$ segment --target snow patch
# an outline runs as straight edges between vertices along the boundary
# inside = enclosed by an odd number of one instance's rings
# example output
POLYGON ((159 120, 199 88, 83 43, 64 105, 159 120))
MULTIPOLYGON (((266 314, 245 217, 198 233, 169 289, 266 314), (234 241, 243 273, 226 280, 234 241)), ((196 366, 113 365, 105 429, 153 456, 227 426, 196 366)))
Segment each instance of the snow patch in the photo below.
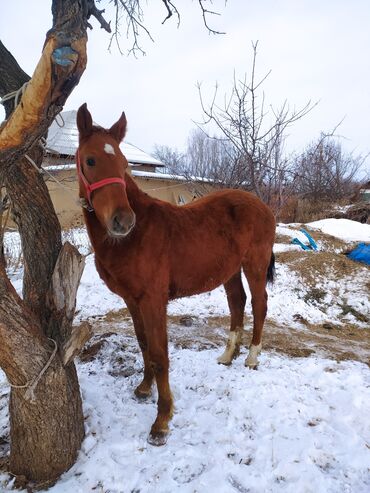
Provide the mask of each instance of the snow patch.
MULTIPOLYGON (((153 493, 208 491, 231 493, 238 491, 289 493, 300 491, 320 493, 335 493, 341 491, 366 493, 370 490, 369 459, 370 431, 366 417, 370 414, 370 373, 367 365, 351 362, 339 363, 319 358, 292 359, 272 354, 262 355, 258 372, 244 368, 244 353, 229 368, 214 363, 219 350, 200 351, 170 348, 170 379, 177 409, 170 425, 171 432, 167 445, 159 448, 151 447, 146 440, 156 413, 156 397, 140 404, 132 395, 141 375, 136 373, 128 377, 112 377, 109 373, 109 362, 115 347, 110 343, 99 361, 77 365, 84 406, 86 436, 77 463, 47 492, 52 493, 104 491, 119 493, 138 491, 153 493)), ((1 474, 0 483, 6 492, 7 476, 1 474)), ((125 338, 115 338, 116 349, 122 347, 125 338)))
POLYGON ((370 225, 361 223, 347 219, 340 219, 330 218, 308 223, 307 224, 308 227, 319 230, 324 233, 348 242, 356 242, 361 241, 366 242, 370 242, 370 225))

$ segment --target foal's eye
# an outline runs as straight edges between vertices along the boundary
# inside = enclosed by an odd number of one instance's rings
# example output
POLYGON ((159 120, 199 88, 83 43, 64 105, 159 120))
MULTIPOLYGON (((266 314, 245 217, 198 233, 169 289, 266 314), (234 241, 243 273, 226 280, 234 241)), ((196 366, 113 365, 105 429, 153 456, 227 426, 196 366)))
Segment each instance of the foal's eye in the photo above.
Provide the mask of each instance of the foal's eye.
POLYGON ((95 159, 90 157, 86 159, 86 164, 89 166, 94 166, 95 164, 95 159))

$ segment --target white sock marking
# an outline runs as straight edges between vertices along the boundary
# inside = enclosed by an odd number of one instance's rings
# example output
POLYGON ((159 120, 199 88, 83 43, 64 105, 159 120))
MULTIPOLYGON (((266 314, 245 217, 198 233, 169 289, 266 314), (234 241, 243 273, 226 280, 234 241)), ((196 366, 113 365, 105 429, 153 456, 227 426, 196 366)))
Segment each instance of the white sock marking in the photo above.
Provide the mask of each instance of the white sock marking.
POLYGON ((252 368, 257 366, 258 365, 258 361, 257 357, 260 352, 261 352, 262 344, 261 343, 258 345, 251 345, 249 351, 249 353, 245 361, 245 366, 251 367, 252 368))
POLYGON ((235 331, 231 331, 229 334, 227 345, 225 350, 223 354, 217 359, 218 363, 225 364, 229 364, 231 363, 237 348, 240 344, 241 340, 241 330, 237 330, 235 331))

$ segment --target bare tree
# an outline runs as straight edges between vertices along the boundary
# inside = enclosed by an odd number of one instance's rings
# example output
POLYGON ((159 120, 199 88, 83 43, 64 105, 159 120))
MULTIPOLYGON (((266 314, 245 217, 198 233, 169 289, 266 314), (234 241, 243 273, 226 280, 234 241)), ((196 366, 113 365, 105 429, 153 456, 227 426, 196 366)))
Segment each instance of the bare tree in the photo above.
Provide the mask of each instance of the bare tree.
POLYGON ((181 174, 196 188, 198 195, 209 191, 209 182, 213 182, 213 187, 241 188, 255 193, 274 208, 276 212, 284 206, 286 199, 294 188, 294 174, 291 159, 287 157, 284 151, 285 135, 287 128, 306 115, 314 106, 309 102, 300 110, 290 110, 287 101, 277 111, 271 107, 268 111, 262 86, 271 72, 258 80, 256 73, 257 51, 258 42, 251 46, 253 55, 250 79, 246 74, 242 80, 238 80, 235 74, 231 94, 223 100, 222 104, 218 104, 218 89, 217 85, 210 104, 205 104, 200 84, 198 86, 201 105, 205 117, 199 128, 191 133, 186 152, 181 157, 168 148, 157 149, 157 157, 166 163, 168 168, 176 174, 181 174), (206 133, 207 125, 218 131, 218 136, 206 133), (200 184, 208 183, 206 188, 200 184))
MULTIPOLYGON (((4 263, 0 261, 0 364, 11 386, 9 406, 10 424, 10 469, 12 473, 34 480, 54 480, 74 463, 84 435, 83 416, 79 386, 73 358, 89 335, 89 328, 85 326, 77 332, 72 329, 76 294, 84 262, 80 254, 69 243, 62 246, 61 229, 45 184, 39 171, 43 152, 40 142, 54 118, 62 109, 67 98, 80 79, 86 67, 86 32, 91 17, 95 17, 103 28, 109 32, 110 26, 103 17, 103 10, 97 9, 93 0, 52 0, 53 26, 47 34, 40 60, 31 80, 0 41, 0 97, 4 96, 7 120, 0 126, 0 187, 5 186, 21 237, 25 268, 22 298, 18 295, 8 279, 4 263)), ((115 5, 127 6, 127 22, 133 22, 136 10, 131 11, 129 5, 140 8, 141 1, 116 1, 115 5)), ((161 0, 171 10, 175 9, 173 1, 161 0)))
MULTIPOLYGON (((196 196, 201 196, 213 189, 231 188, 254 191, 248 167, 245 164, 244 156, 227 138, 210 137, 200 128, 193 129, 188 138, 186 151, 182 153, 168 146, 156 146, 155 151, 155 156, 166 164, 166 169, 168 173, 185 177, 189 188, 196 196)), ((272 206, 276 213, 283 207, 287 199, 294 191, 294 174, 290 157, 284 155, 283 145, 279 142, 274 148, 271 157, 271 161, 268 171, 265 175, 263 186, 263 197, 272 206)))
POLYGON ((329 133, 322 133, 317 142, 313 143, 299 156, 286 155, 285 149, 286 129, 309 113, 316 105, 309 102, 301 109, 291 111, 286 101, 280 109, 267 108, 262 87, 270 72, 260 79, 256 77, 257 43, 252 44, 253 53, 251 74, 248 82, 246 74, 243 80, 238 80, 235 75, 231 94, 219 105, 217 85, 210 104, 206 105, 199 85, 200 102, 205 116, 200 128, 190 134, 186 151, 182 156, 169 148, 156 156, 166 163, 170 170, 185 177, 191 186, 199 195, 209 191, 209 186, 205 187, 200 184, 212 182, 213 187, 241 188, 255 193, 272 207, 278 216, 290 199, 299 195, 311 198, 315 201, 342 198, 352 193, 357 173, 367 157, 359 156, 344 152, 339 141, 335 139, 335 133, 341 122, 329 133), (208 125, 219 130, 218 136, 210 136, 205 130, 208 125))
POLYGON ((166 166, 167 172, 174 175, 178 175, 185 178, 189 189, 194 196, 201 196, 210 191, 210 183, 212 183, 212 188, 240 188, 242 184, 239 182, 240 174, 234 171, 238 168, 237 160, 232 146, 226 141, 208 137, 200 128, 192 130, 188 138, 186 151, 182 153, 167 146, 157 146, 154 153, 156 157, 162 161, 166 166))
POLYGON ((295 166, 296 176, 295 185, 297 193, 315 202, 342 199, 352 194, 356 185, 356 177, 366 157, 352 153, 346 153, 342 148, 341 142, 332 136, 328 137, 322 133, 318 140, 310 144, 303 153, 295 159, 295 166))
POLYGON ((240 81, 234 73, 233 87, 230 95, 224 98, 222 105, 218 103, 218 90, 217 85, 212 101, 207 105, 204 101, 200 84, 198 87, 202 109, 205 117, 202 125, 212 124, 234 149, 234 154, 237 158, 237 170, 240 175, 239 181, 243 183, 243 187, 254 192, 265 201, 270 201, 272 190, 271 184, 275 183, 275 187, 281 187, 282 180, 286 179, 287 162, 281 152, 287 128, 305 116, 315 106, 308 102, 303 108, 290 110, 287 100, 279 109, 267 108, 262 87, 270 72, 258 80, 256 74, 257 48, 258 42, 252 44, 253 55, 251 73, 248 81, 247 75, 240 81))
POLYGON ((162 162, 165 166, 164 172, 168 173, 177 174, 181 174, 181 170, 183 169, 186 158, 186 154, 182 153, 176 149, 166 145, 156 145, 154 149, 153 155, 162 162))

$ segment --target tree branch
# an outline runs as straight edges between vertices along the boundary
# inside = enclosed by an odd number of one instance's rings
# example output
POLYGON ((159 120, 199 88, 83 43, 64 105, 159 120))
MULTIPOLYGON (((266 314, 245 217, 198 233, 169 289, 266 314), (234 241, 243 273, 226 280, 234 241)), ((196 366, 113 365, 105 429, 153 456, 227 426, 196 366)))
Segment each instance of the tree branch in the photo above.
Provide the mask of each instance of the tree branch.
POLYGON ((207 14, 212 15, 221 15, 217 12, 206 9, 203 4, 203 3, 208 0, 198 0, 198 3, 201 9, 204 24, 208 31, 213 34, 227 34, 224 32, 217 31, 209 27, 207 20, 207 14))
POLYGON ((180 25, 180 15, 178 10, 171 0, 162 0, 167 10, 167 15, 163 21, 162 24, 164 24, 167 20, 171 18, 174 12, 177 16, 178 20, 178 28, 180 25))
MULTIPOLYGON (((87 18, 91 18, 89 17, 92 16, 96 18, 100 24, 101 28, 108 32, 109 33, 111 33, 110 21, 109 24, 104 18, 102 14, 105 12, 105 9, 100 10, 96 8, 95 1, 93 0, 88 0, 88 14, 87 18)), ((92 30, 92 27, 89 23, 88 25, 92 30)))

